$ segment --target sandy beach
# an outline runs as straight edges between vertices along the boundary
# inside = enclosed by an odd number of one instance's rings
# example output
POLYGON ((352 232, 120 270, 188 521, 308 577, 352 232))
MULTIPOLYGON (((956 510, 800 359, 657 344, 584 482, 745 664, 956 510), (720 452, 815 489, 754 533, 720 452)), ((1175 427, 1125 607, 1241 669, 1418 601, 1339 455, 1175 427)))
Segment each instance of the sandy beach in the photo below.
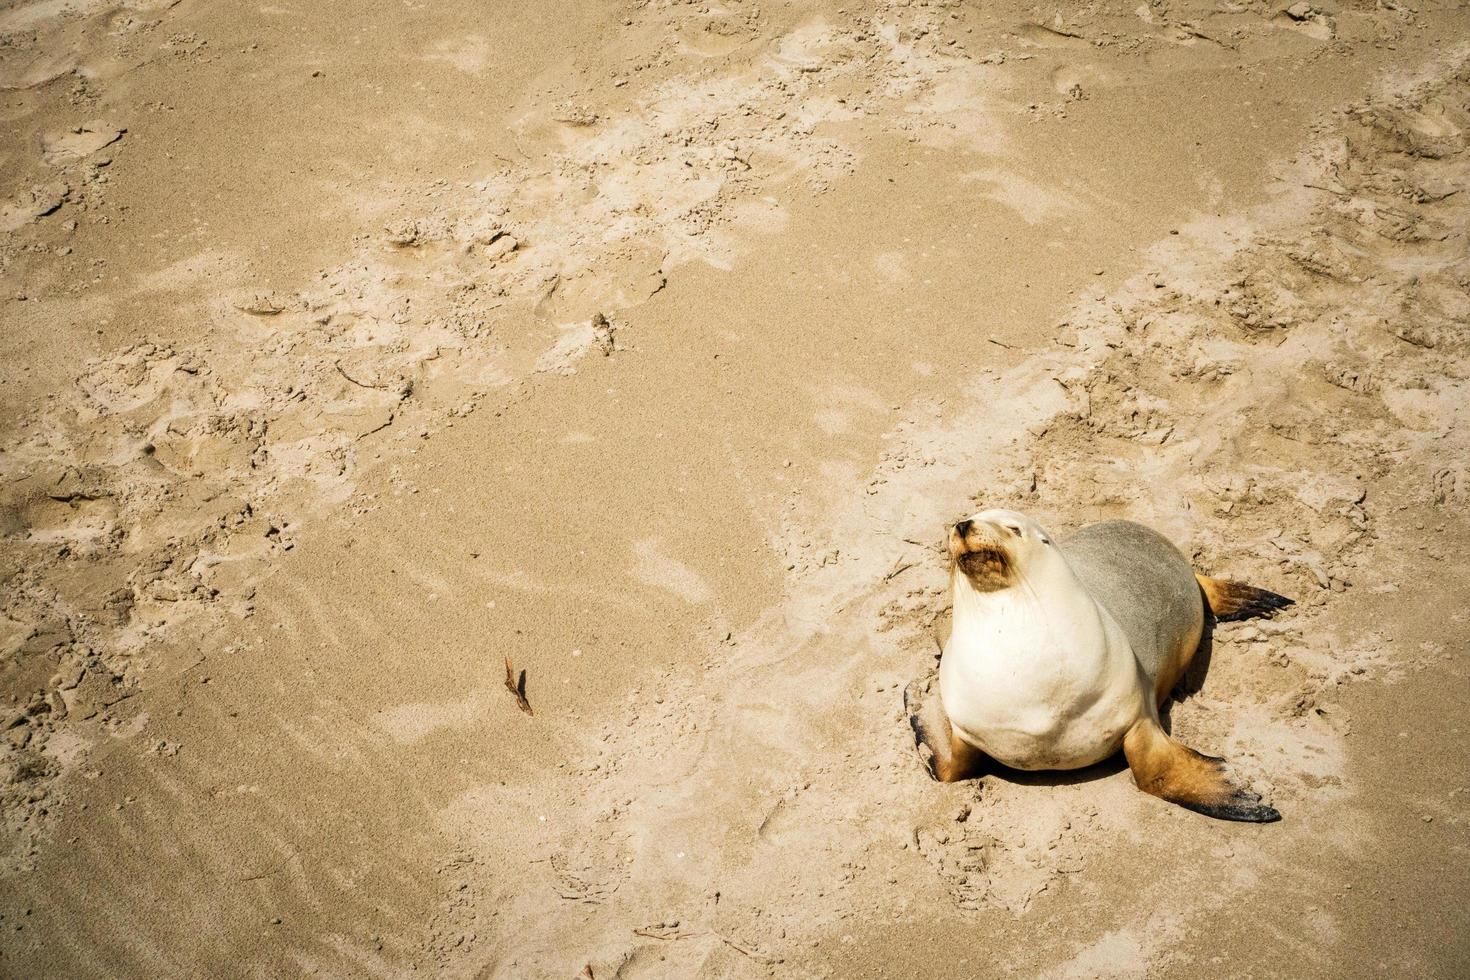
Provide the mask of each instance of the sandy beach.
POLYGON ((1463 977, 1470 973, 1470 143, 1470 7, 1462 3, 1184 0, 1046 5, 945 0, 209 3, 198 0, 16 0, 0 5, 0 966, 4 977, 880 978, 1463 977), (1278 617, 1220 624, 1168 718, 1177 739, 1230 761, 1284 816, 1269 826, 1214 821, 1139 792, 1125 763, 938 785, 921 768, 902 703, 908 682, 931 675, 950 624, 946 523, 988 506, 1024 511, 1059 533, 1114 517, 1156 527, 1205 571, 1294 598, 1278 617), (524 672, 524 709, 505 683, 524 672))

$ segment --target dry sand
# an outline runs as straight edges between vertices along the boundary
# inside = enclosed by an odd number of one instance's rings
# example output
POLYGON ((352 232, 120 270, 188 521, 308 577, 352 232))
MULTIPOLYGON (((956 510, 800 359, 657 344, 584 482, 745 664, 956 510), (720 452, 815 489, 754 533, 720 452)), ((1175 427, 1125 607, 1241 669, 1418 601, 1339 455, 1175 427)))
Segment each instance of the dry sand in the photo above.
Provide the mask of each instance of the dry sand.
POLYGON ((6 976, 901 977, 1465 976, 1470 970, 1470 622, 1470 393, 1470 9, 1438 2, 958 3, 279 3, 247 7, 190 0, 20 0, 0 8, 0 613, 4 865, 0 880, 0 969, 6 976), (1025 508, 1059 531, 1115 515, 1158 526, 1209 570, 1297 597, 1287 616, 1218 629, 1198 689, 1171 712, 1176 735, 1236 763, 1286 816, 1269 827, 1217 823, 1138 793, 1124 767, 936 786, 920 771, 900 709, 903 684, 931 670, 947 607, 941 523, 984 504, 1025 508), (504 688, 504 658, 527 671, 528 716, 504 688))

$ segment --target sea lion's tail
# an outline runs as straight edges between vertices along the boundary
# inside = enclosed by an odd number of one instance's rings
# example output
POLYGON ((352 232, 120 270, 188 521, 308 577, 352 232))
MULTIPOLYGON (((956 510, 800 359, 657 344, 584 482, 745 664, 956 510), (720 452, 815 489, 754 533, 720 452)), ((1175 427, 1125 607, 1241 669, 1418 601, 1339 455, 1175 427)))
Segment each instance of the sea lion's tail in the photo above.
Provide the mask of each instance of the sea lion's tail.
POLYGON ((1294 604, 1294 600, 1266 590, 1228 580, 1213 578, 1196 573, 1196 577, 1211 611, 1217 620, 1226 621, 1258 617, 1269 617, 1279 610, 1294 604))

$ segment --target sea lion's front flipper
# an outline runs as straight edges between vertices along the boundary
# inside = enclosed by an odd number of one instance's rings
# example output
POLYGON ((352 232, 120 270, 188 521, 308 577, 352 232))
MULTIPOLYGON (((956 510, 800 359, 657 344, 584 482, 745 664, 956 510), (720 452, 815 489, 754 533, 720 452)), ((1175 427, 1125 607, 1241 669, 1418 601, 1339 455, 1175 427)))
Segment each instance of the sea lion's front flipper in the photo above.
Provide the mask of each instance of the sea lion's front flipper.
POLYGON ((920 758, 932 778, 941 782, 953 782, 981 775, 985 758, 984 753, 963 741, 954 733, 939 701, 930 691, 930 683, 923 678, 917 678, 904 689, 904 704, 920 758))
POLYGON ((1124 752, 1138 787, 1146 792, 1184 807, 1220 819, 1253 822, 1272 822, 1280 819, 1280 812, 1261 802, 1260 796, 1232 781, 1225 761, 1196 752, 1169 737, 1153 717, 1141 718, 1129 731, 1124 740, 1124 752))

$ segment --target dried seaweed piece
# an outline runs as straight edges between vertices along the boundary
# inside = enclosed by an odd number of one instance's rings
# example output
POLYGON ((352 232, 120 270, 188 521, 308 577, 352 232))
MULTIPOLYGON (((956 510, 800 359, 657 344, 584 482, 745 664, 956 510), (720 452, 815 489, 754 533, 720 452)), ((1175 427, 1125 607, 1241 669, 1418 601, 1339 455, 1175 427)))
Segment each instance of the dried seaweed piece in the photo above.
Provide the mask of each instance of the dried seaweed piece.
POLYGON ((509 656, 505 656, 505 663, 506 672, 505 685, 515 698, 520 709, 528 715, 534 716, 534 712, 525 694, 526 672, 523 668, 517 675, 509 656))

